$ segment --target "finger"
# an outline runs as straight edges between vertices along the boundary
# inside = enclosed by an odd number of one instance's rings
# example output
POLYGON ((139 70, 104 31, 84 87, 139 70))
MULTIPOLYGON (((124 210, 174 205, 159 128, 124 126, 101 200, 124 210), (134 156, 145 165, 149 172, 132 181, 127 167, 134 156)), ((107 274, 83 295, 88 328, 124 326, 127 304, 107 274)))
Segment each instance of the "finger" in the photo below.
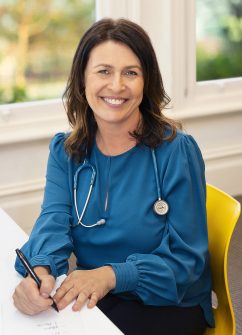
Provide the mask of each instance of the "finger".
POLYGON ((21 311, 26 314, 31 315, 36 314, 44 310, 48 309, 51 304, 52 304, 52 300, 41 297, 40 294, 39 290, 36 284, 33 280, 33 279, 29 277, 24 279, 21 282, 15 289, 13 296, 14 305, 21 311))
POLYGON ((14 295, 18 300, 22 301, 31 306, 39 306, 43 309, 44 308, 46 309, 52 302, 52 300, 50 299, 43 298, 40 293, 40 291, 35 282, 32 278, 26 278, 17 286, 15 290, 14 295))
POLYGON ((49 276, 44 276, 41 278, 41 282, 40 291, 39 289, 40 295, 44 298, 48 298, 50 295, 52 290, 53 290, 55 282, 55 280, 53 276, 47 275, 49 276))
POLYGON ((55 295, 54 294, 53 298, 57 303, 65 296, 67 292, 71 290, 73 287, 73 283, 71 282, 63 282, 61 286, 57 289, 55 295))
POLYGON ((33 304, 31 303, 39 298, 39 291, 36 284, 31 280, 27 279, 24 279, 15 289, 13 296, 13 298, 17 301, 22 301, 26 303, 33 304))
POLYGON ((96 307, 96 305, 100 298, 99 297, 96 292, 93 292, 87 305, 89 309, 90 308, 93 308, 95 305, 96 307))
POLYGON ((70 290, 65 293, 65 294, 62 298, 62 299, 57 302, 57 305, 60 310, 65 308, 68 305, 78 296, 78 292, 77 289, 73 288, 70 289, 70 290))
POLYGON ((25 314, 30 315, 35 315, 43 311, 48 309, 51 306, 41 306, 25 300, 21 300, 17 299, 14 298, 14 304, 16 308, 25 314))
POLYGON ((82 290, 79 294, 76 301, 73 306, 73 308, 72 306, 73 311, 80 311, 80 310, 82 307, 86 302, 91 294, 88 290, 82 290))
POLYGON ((28 315, 32 315, 36 314, 36 312, 34 308, 29 304, 28 304, 25 302, 21 300, 18 300, 14 295, 13 298, 13 303, 16 308, 23 313, 28 315))
POLYGON ((20 294, 18 294, 18 290, 15 290, 14 294, 13 295, 13 300, 15 307, 25 314, 32 315, 36 314, 40 312, 48 309, 52 303, 52 299, 45 299, 43 298, 39 295, 31 294, 27 296, 23 294, 22 295, 20 291, 20 294))

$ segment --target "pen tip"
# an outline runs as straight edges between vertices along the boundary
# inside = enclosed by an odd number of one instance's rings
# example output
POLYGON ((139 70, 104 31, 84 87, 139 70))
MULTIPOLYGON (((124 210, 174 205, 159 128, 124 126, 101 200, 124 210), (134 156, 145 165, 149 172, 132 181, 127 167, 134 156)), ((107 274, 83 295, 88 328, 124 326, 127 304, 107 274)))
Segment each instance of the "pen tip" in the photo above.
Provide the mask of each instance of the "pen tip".
POLYGON ((58 313, 59 311, 59 310, 55 302, 53 302, 52 306, 58 313))

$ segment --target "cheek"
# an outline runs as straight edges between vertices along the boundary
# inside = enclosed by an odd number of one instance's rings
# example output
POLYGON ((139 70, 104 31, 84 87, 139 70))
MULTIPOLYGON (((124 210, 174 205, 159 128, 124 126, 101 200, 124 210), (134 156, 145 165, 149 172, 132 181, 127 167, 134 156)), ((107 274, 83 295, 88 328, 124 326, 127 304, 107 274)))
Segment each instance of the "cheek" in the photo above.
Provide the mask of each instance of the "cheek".
POLYGON ((144 86, 143 80, 141 80, 134 86, 133 90, 136 94, 137 97, 143 96, 144 86))
POLYGON ((104 83, 101 82, 94 78, 90 78, 86 83, 85 90, 87 95, 92 96, 98 96, 99 92, 100 93, 104 86, 104 83))
POLYGON ((92 100, 96 97, 97 93, 97 87, 96 89, 95 85, 89 84, 87 84, 85 90, 86 100, 87 98, 88 103, 92 101, 94 101, 92 100))
POLYGON ((139 86, 138 88, 136 88, 135 92, 135 96, 138 101, 141 102, 143 98, 143 85, 139 86))

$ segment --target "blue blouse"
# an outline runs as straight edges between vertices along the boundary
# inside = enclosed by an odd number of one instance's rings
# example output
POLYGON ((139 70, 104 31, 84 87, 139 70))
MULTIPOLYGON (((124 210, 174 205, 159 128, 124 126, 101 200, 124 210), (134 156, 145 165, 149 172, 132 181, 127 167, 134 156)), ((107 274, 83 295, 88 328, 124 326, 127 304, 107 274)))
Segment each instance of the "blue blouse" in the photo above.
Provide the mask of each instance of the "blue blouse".
MULTIPOLYGON (((21 248, 33 266, 41 265, 49 266, 53 275, 58 276, 68 271, 68 259, 72 251, 77 256, 77 269, 90 269, 106 265, 111 265, 116 275, 116 288, 111 292, 127 298, 140 299, 144 304, 160 306, 176 305, 185 307, 200 304, 210 327, 214 325, 211 303, 211 280, 209 262, 206 216, 206 186, 204 174, 204 164, 200 150, 192 137, 179 131, 174 141, 166 141, 155 150, 156 153, 162 198, 170 205, 167 215, 159 216, 152 210, 157 197, 157 188, 151 150, 143 145, 137 145, 125 153, 115 156, 105 156, 94 143, 89 159, 96 171, 96 178, 92 193, 82 221, 86 225, 91 225, 104 218, 107 223, 91 228, 86 228, 79 224, 74 204, 73 187, 74 176, 80 164, 75 163, 66 153, 64 147, 65 134, 59 132, 51 142, 47 170, 45 190, 41 213, 34 226, 28 242, 21 248)), ((78 176, 77 201, 79 214, 81 213, 88 193, 92 169, 83 169, 78 176)), ((15 269, 24 276, 26 272, 18 259, 16 259, 15 269)))

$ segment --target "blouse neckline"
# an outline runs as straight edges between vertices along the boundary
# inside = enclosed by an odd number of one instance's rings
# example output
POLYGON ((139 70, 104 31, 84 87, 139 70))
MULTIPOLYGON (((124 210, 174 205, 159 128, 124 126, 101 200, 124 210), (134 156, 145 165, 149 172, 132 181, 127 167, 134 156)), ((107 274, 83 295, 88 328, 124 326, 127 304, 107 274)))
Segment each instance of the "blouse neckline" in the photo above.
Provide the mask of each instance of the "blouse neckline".
POLYGON ((99 148, 96 142, 96 139, 94 142, 94 148, 96 152, 97 152, 99 156, 106 158, 113 158, 111 159, 119 158, 127 156, 131 153, 135 152, 138 149, 139 145, 140 144, 137 144, 131 148, 126 151, 125 151, 122 153, 115 155, 107 155, 102 152, 99 148))

